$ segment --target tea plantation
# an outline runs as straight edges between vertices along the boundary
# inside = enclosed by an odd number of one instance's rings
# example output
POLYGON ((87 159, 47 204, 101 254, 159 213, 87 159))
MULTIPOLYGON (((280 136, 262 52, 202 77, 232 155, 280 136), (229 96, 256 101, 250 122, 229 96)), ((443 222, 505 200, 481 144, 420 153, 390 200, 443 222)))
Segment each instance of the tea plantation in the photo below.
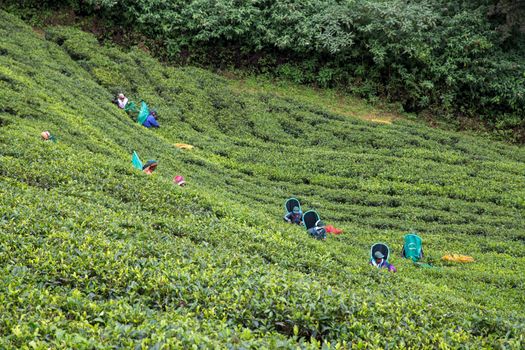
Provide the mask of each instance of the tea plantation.
POLYGON ((406 117, 389 124, 364 120, 382 113, 360 101, 282 83, 254 79, 228 79, 200 69, 166 67, 139 49, 126 52, 108 45, 100 45, 94 37, 72 28, 54 27, 38 32, 4 11, 0 16, 0 348, 25 349, 71 348, 78 349, 133 348, 141 349, 202 348, 327 348, 346 349, 421 348, 522 349, 525 345, 525 152, 524 148, 431 128, 406 117), (344 229, 344 234, 320 242, 307 236, 305 229, 282 222, 284 200, 292 195, 300 199, 304 209, 315 208, 326 222, 344 229), (121 90, 137 103, 143 99, 159 111, 161 128, 152 131, 139 125, 109 101, 121 90), (427 260, 434 268, 419 268, 399 256, 404 235, 414 229, 422 237, 427 260), (382 272, 367 265, 371 244, 384 241, 392 250, 397 273, 382 272), (131 167, 131 154, 135 149, 143 160, 156 159, 160 164, 151 177, 131 167), (439 258, 448 253, 470 254, 476 262, 468 264, 444 263, 439 258), (59 142, 42 141, 39 133, 45 129, 56 135, 59 142), (189 184, 183 188, 173 185, 172 177, 181 173, 189 184), (192 151, 174 147, 180 142, 196 146, 192 151))

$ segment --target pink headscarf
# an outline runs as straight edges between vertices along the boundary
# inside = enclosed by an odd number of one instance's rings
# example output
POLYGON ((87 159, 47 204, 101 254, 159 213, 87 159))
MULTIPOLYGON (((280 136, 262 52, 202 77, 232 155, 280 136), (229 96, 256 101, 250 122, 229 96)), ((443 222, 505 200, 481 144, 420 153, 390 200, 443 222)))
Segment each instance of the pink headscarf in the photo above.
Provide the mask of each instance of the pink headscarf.
POLYGON ((183 176, 178 175, 174 177, 173 182, 178 185, 181 186, 185 184, 185 181, 183 176))

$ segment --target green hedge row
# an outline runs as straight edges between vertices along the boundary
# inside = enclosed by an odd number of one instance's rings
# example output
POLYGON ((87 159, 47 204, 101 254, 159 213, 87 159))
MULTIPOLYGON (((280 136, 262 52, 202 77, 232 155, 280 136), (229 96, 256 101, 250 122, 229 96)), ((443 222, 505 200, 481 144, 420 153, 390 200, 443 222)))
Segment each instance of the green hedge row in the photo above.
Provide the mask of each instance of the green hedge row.
POLYGON ((408 120, 382 126, 335 113, 330 103, 318 104, 295 94, 293 85, 285 85, 283 94, 274 85, 266 91, 239 90, 237 83, 199 69, 166 67, 139 50, 123 52, 73 28, 55 27, 40 34, 5 12, 0 14, 0 227, 0 348, 253 348, 515 348, 524 347, 523 275, 515 272, 524 268, 522 220, 525 211, 520 201, 524 196, 522 171, 525 155, 522 148, 433 129, 408 120), (323 242, 310 239, 302 228, 282 223, 283 201, 291 194, 300 198, 305 208, 316 208, 327 223, 343 228, 346 233, 323 242), (138 125, 109 101, 120 90, 136 101, 142 98, 159 110, 161 129, 150 131, 138 125), (427 259, 436 265, 434 269, 420 269, 398 257, 404 232, 416 228, 423 237, 427 259), (389 244, 398 273, 393 275, 367 266, 370 245, 380 240, 389 244), (160 162, 152 177, 131 169, 131 150, 160 162), (476 262, 467 266, 441 263, 439 258, 448 252, 474 255, 476 262), (45 129, 57 135, 58 143, 43 142, 38 134, 45 129), (183 189, 172 185, 173 175, 184 174, 189 185, 183 189), (180 151, 173 145, 180 141, 196 146, 193 151, 180 151))
MULTIPOLYGON (((24 12, 33 14, 63 7, 74 9, 77 15, 97 17, 97 31, 107 38, 115 37, 124 42, 134 39, 130 33, 142 33, 151 51, 173 62, 195 63, 222 68, 243 66, 261 73, 267 73, 299 83, 312 83, 320 87, 340 86, 359 95, 374 99, 379 96, 402 105, 406 111, 428 112, 448 117, 453 123, 460 124, 465 117, 472 117, 510 137, 523 141, 523 114, 525 110, 525 79, 523 61, 525 54, 525 35, 523 31, 524 5, 503 0, 464 1, 460 3, 448 0, 388 1, 371 0, 345 1, 336 0, 252 1, 171 1, 133 0, 119 1, 105 0, 45 2, 28 0, 15 5, 34 9, 24 12)), ((121 80, 124 76, 106 75, 100 69, 99 79, 121 80)))

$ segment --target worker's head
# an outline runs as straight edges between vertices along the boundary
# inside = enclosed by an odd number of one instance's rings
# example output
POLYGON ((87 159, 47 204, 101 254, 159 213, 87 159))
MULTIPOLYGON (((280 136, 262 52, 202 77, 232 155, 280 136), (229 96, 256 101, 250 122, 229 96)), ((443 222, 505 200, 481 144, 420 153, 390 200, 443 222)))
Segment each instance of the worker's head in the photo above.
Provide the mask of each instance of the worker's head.
POLYGON ((298 206, 294 206, 292 212, 295 214, 299 214, 300 212, 300 210, 298 206))
POLYGON ((158 112, 154 109, 153 108, 150 112, 151 115, 156 119, 158 118, 157 113, 158 112))
POLYGON ((380 251, 376 251, 374 254, 374 258, 377 264, 381 263, 384 258, 384 253, 383 255, 380 251))
POLYGON ((125 97, 123 93, 119 93, 118 95, 118 99, 123 100, 125 99, 125 97))
POLYGON ((184 177, 180 175, 178 175, 174 177, 173 182, 177 185, 182 186, 180 187, 184 187, 186 183, 185 182, 184 177))
POLYGON ((151 174, 156 168, 158 164, 157 161, 153 160, 148 160, 143 166, 143 171, 148 174, 151 174))
POLYGON ((49 140, 51 137, 51 133, 50 135, 49 131, 43 131, 41 134, 42 139, 45 140, 49 140))
POLYGON ((317 222, 315 224, 316 227, 325 227, 325 223, 321 220, 317 220, 317 222))

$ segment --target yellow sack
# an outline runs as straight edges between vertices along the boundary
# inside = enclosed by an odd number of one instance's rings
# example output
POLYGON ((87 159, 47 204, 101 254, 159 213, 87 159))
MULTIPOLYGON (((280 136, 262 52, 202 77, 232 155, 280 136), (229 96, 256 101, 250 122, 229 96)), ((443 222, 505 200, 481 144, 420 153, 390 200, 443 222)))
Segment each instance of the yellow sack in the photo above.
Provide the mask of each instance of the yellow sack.
POLYGON ((191 150, 195 147, 193 146, 188 144, 180 143, 176 143, 175 146, 180 149, 189 150, 191 150))
POLYGON ((464 255, 456 254, 450 254, 443 256, 441 259, 445 261, 453 262, 457 262, 464 263, 474 262, 474 261, 473 257, 464 255))

